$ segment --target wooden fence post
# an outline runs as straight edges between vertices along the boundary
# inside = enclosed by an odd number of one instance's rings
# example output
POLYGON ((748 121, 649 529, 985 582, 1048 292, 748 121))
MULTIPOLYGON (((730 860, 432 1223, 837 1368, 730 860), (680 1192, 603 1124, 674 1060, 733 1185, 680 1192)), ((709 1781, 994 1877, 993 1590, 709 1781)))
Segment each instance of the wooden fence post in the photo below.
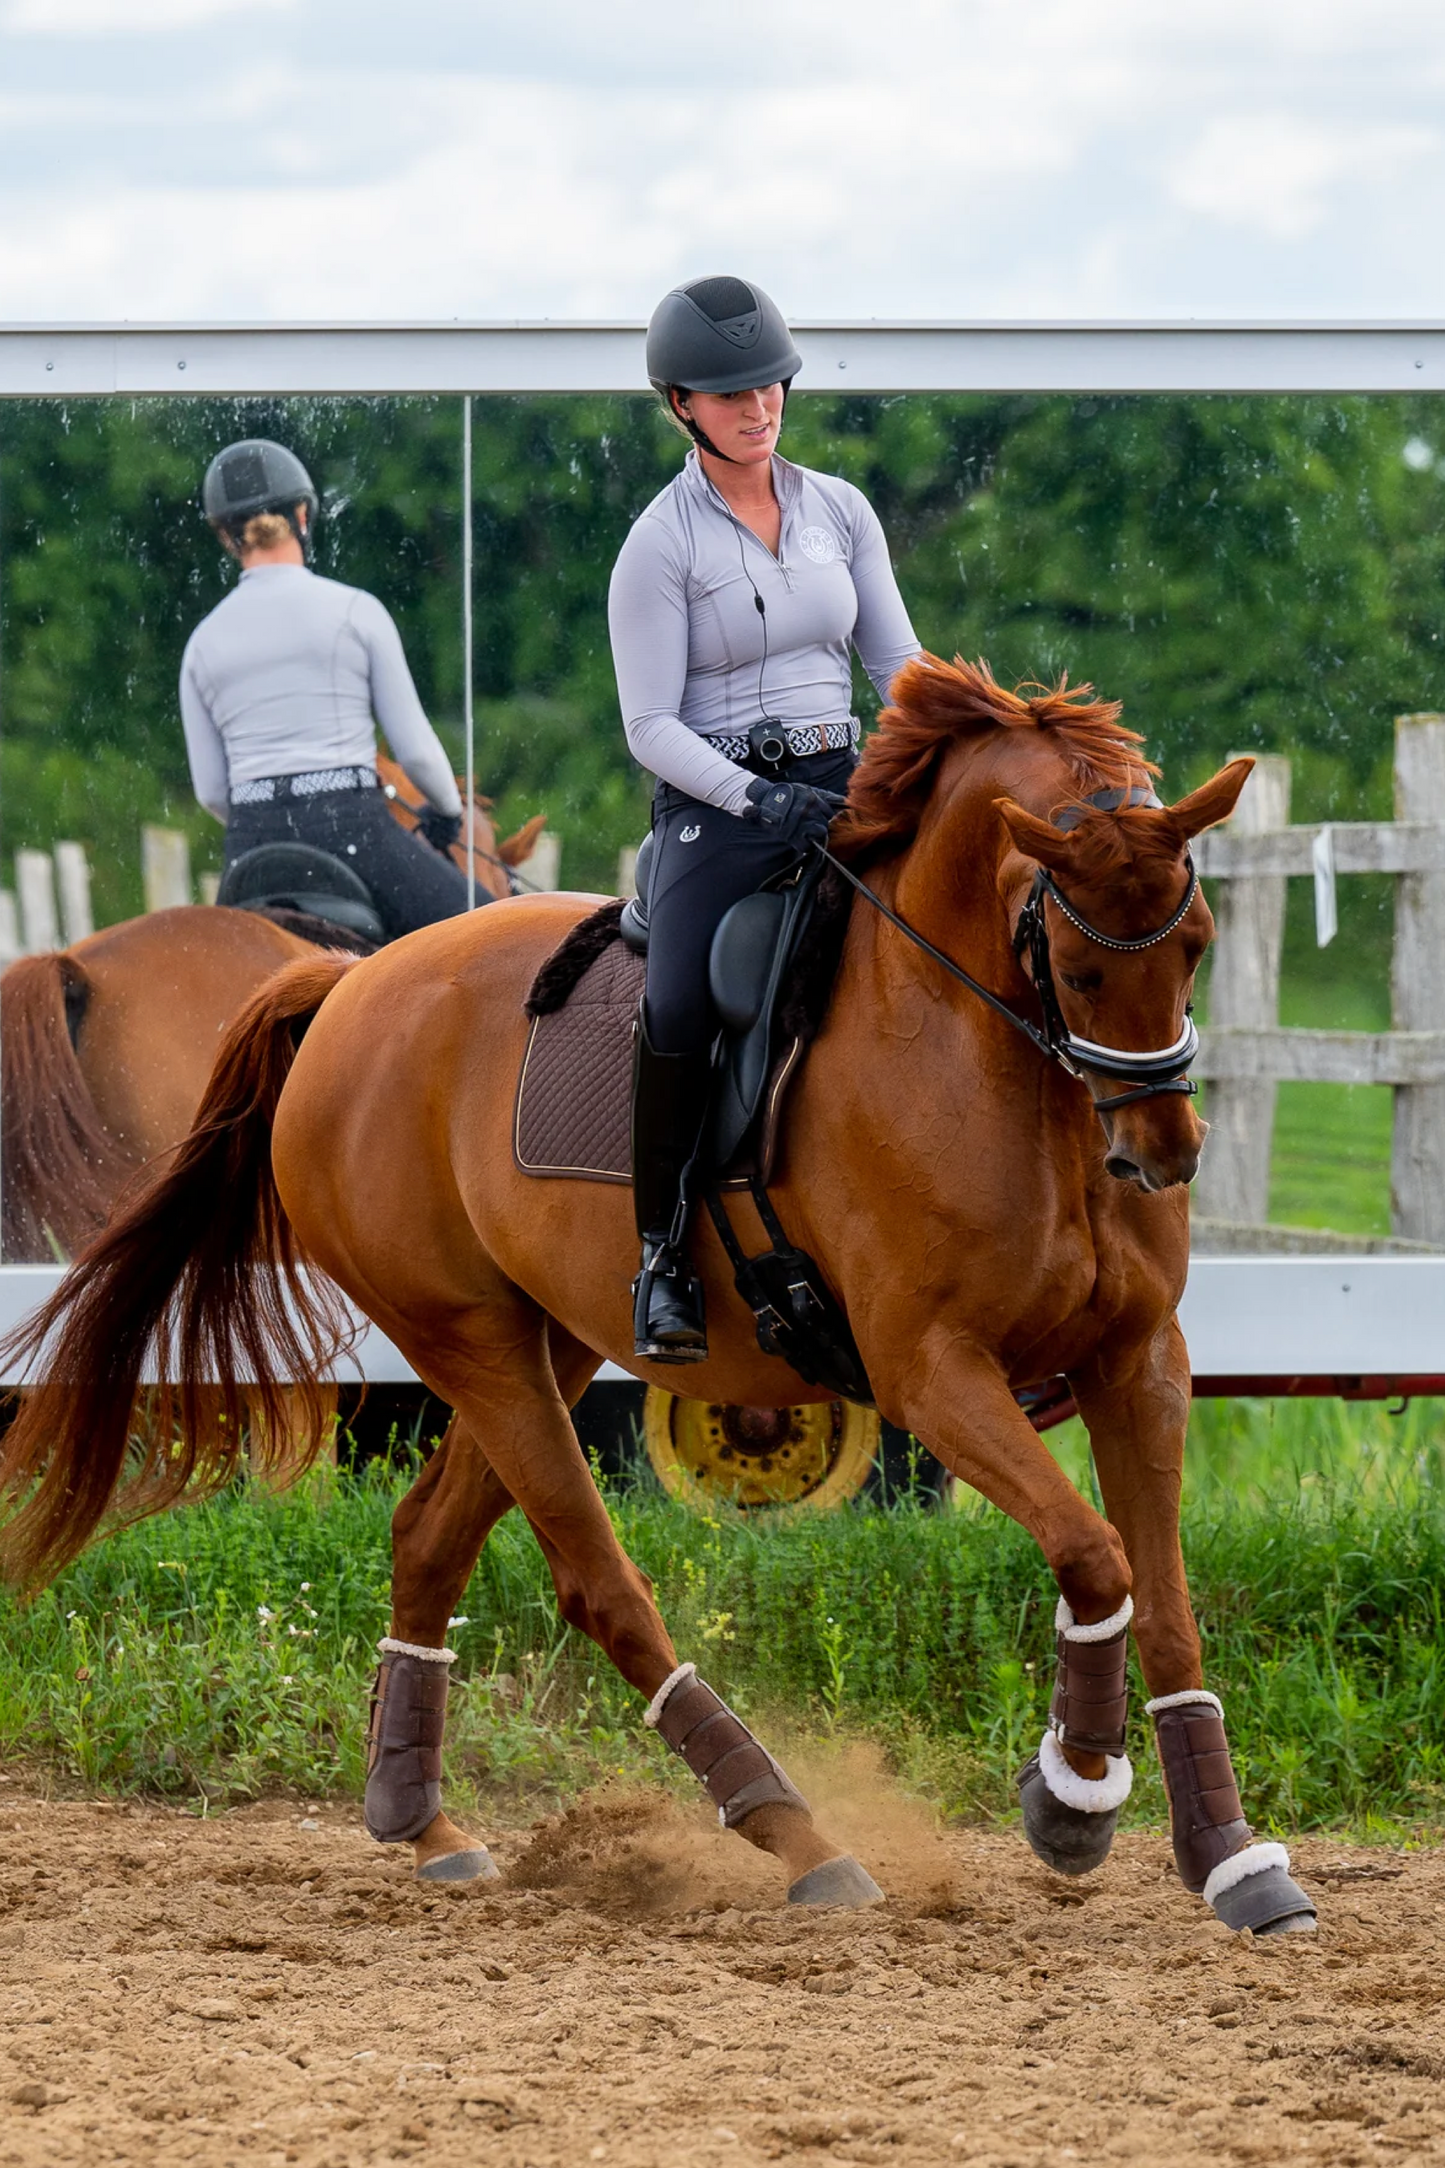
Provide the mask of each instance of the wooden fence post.
POLYGON ((94 933, 89 870, 85 847, 78 842, 60 841, 53 846, 63 934, 67 946, 94 933))
MULTIPOLYGON (((1280 876, 1223 879, 1215 909, 1217 929, 1209 985, 1210 1028, 1276 1028, 1287 882, 1280 876)), ((1195 1190, 1195 1210, 1209 1218, 1261 1224, 1267 1220, 1272 1137, 1277 1087, 1272 1080, 1217 1081, 1209 1086, 1207 1114, 1211 1129, 1195 1190)), ((1257 834, 1288 826, 1290 805, 1290 763, 1283 755, 1259 755, 1229 825, 1235 832, 1257 834)))
POLYGON ((531 855, 514 869, 522 883, 523 891, 557 891, 560 880, 561 837, 551 831, 543 830, 538 836, 531 855))
POLYGON ((0 971, 23 954, 16 897, 13 891, 0 889, 0 971))
POLYGON ((60 945, 54 876, 54 864, 49 852, 35 849, 20 849, 14 854, 23 946, 28 954, 54 950, 60 945))
MULTIPOLYGON (((1445 1083, 1402 1086, 1395 1088, 1391 1170, 1392 1228, 1397 1235, 1445 1245, 1445 1083)), ((1397 1030, 1437 1030, 1445 1026, 1445 872, 1404 874, 1397 880, 1392 975, 1393 1023, 1397 1030)), ((1433 822, 1445 821, 1445 714, 1425 713, 1397 717, 1394 772, 1396 821, 1433 822)))
POLYGON ((149 912, 190 904, 193 900, 191 882, 188 840, 185 833, 146 823, 142 828, 142 866, 145 909, 149 912))

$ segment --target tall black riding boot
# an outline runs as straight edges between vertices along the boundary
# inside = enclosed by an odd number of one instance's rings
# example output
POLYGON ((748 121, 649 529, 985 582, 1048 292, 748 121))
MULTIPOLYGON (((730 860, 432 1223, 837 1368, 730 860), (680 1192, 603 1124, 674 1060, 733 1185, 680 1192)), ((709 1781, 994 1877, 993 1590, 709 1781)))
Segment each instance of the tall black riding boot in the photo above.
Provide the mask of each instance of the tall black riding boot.
POLYGON ((661 1055, 650 1045, 644 1016, 639 1016, 635 1046, 632 1110, 632 1158, 636 1225, 643 1244, 641 1268, 633 1285, 635 1354, 656 1362, 689 1363, 707 1359, 702 1287, 687 1261, 685 1243, 691 1201, 685 1194, 684 1177, 696 1153, 707 1105, 711 1061, 706 1054, 661 1055))

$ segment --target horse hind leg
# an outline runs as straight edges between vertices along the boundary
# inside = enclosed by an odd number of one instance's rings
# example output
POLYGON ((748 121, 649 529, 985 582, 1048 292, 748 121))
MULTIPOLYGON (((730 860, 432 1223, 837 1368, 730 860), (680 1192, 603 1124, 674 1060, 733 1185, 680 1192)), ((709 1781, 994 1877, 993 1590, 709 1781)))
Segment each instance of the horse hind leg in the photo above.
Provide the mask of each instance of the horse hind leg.
POLYGON ((379 1645, 380 1661, 371 1693, 367 1739, 366 1826, 378 1842, 412 1843, 418 1878, 451 1882, 495 1879, 498 1871, 485 1845, 470 1837, 442 1811, 441 1759, 452 1652, 445 1648, 448 1627, 486 1538, 514 1502, 464 1423, 455 1415, 444 1439, 393 1514, 393 1589, 390 1631, 379 1645))
MULTIPOLYGON (((549 1564, 562 1617, 594 1640, 632 1686, 649 1699, 646 1721, 684 1758, 708 1791, 724 1824, 779 1860, 788 1878, 790 1902, 853 1906, 878 1901, 882 1893, 859 1865, 819 1833, 807 1804, 773 1758, 687 1664, 681 1664, 658 1611, 649 1580, 621 1548, 563 1403, 569 1365, 555 1340, 556 1372, 540 1314, 526 1306, 527 1332, 519 1296, 516 1315, 489 1323, 499 1329, 496 1344, 434 1346, 412 1357, 435 1391, 452 1401, 471 1440, 483 1439, 493 1501, 515 1500, 526 1516, 549 1564)), ((398 1597, 394 1622, 425 1627, 428 1647, 437 1645, 446 1616, 439 1584, 427 1597, 407 1530, 398 1545, 398 1597)), ((416 1534, 430 1521, 438 1544, 449 1507, 444 1476, 416 1513, 416 1534)), ((465 1552, 469 1571, 487 1509, 475 1493, 467 1536, 456 1528, 456 1571, 465 1552)), ((423 1832, 421 1841, 456 1845, 459 1835, 449 1823, 443 1833, 423 1832)), ((402 1321, 385 1326, 399 1339, 402 1321)))

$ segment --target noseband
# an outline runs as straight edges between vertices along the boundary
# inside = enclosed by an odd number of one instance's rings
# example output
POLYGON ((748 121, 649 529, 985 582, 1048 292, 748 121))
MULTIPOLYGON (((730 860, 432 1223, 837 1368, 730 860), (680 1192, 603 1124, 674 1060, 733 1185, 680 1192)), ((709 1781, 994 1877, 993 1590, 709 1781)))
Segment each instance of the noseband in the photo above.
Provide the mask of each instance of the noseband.
MULTIPOLYGON (((1044 904, 1051 901, 1075 929, 1097 945, 1118 953, 1139 953, 1161 942, 1180 925, 1198 894, 1199 878, 1191 853, 1185 852, 1187 887, 1180 903, 1164 924, 1146 935, 1124 940, 1101 932, 1081 917, 1046 868, 1039 867, 1013 939, 1014 953, 1021 960, 1027 952, 1029 973, 1042 1011, 1042 1030, 1021 1016, 894 912, 872 889, 821 845, 820 853, 848 883, 915 944, 1031 1041, 1040 1052, 1082 1082, 1095 1075, 1131 1083, 1135 1088, 1103 1098, 1090 1094, 1102 1120, 1123 1108, 1162 1094, 1196 1095, 1198 1085, 1185 1074, 1201 1043, 1190 1004, 1186 1006, 1185 1029, 1171 1046, 1146 1052, 1118 1049, 1077 1037, 1064 1020, 1055 985, 1044 904)), ((1107 811, 1128 807, 1159 807, 1161 802, 1147 785, 1098 791, 1082 802, 1084 807, 1107 811)), ((1083 808, 1068 808, 1053 823, 1066 832, 1080 824, 1083 808)))

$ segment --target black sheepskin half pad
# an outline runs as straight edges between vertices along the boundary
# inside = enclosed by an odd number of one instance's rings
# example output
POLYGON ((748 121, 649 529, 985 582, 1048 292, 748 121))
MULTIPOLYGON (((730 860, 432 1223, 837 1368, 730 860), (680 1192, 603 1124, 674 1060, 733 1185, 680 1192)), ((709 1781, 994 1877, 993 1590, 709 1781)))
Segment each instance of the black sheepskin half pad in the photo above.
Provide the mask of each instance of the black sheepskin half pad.
POLYGON ((626 899, 613 899, 575 925, 539 969, 524 1004, 525 1012, 535 1019, 561 1010, 588 969, 619 936, 619 926, 626 899))

